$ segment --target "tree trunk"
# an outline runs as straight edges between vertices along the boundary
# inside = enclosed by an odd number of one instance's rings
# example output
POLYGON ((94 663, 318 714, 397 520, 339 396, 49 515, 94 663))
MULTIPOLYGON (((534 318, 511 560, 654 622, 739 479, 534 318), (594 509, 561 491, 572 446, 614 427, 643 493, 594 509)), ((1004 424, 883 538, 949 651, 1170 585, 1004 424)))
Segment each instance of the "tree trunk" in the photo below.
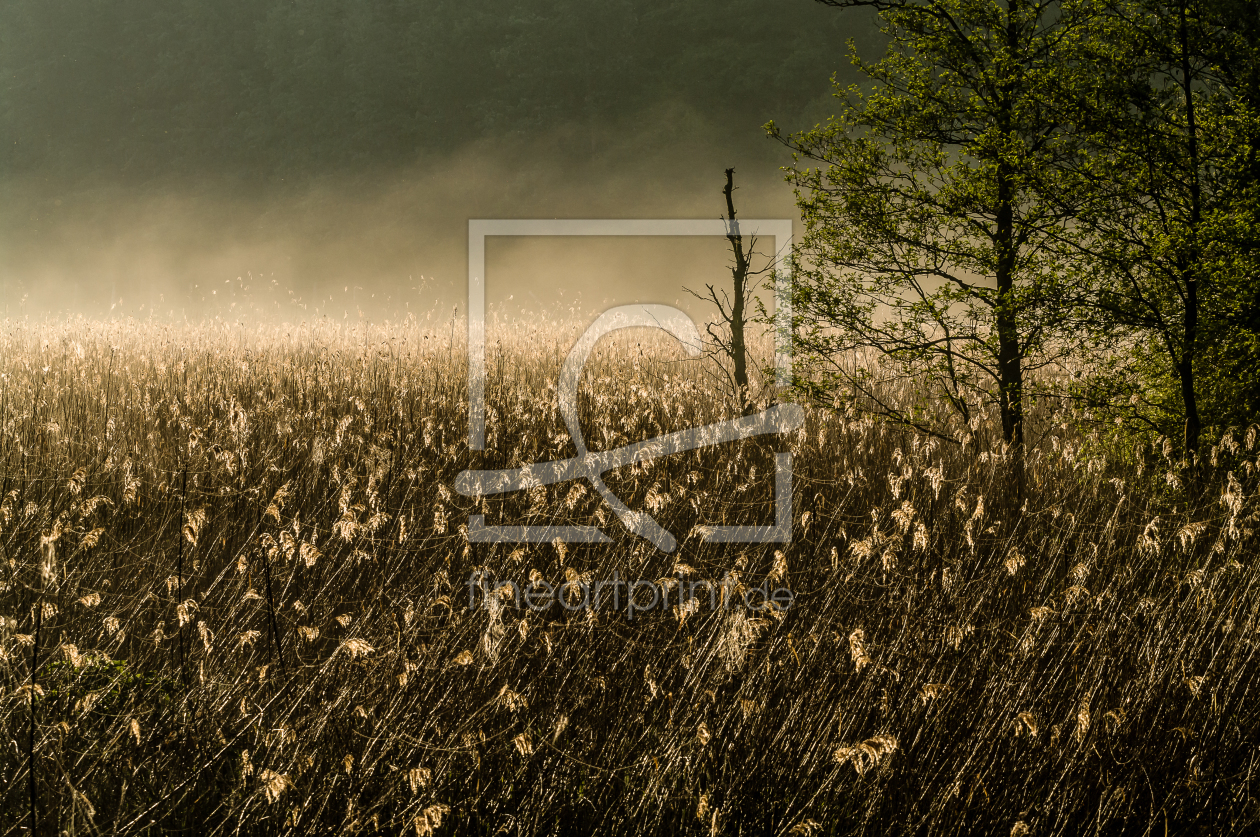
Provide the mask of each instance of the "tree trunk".
POLYGON ((1196 353, 1198 308, 1197 291, 1197 281, 1195 277, 1195 270, 1192 266, 1186 273, 1186 296, 1183 326, 1184 332, 1181 353, 1177 366, 1177 370, 1185 415, 1184 424, 1184 448, 1188 455, 1197 451, 1202 429, 1197 403, 1194 362, 1196 353))
POLYGON ((746 284, 750 261, 749 256, 744 250, 741 236, 736 225, 736 213, 733 203, 733 167, 725 170, 726 184, 724 188, 728 217, 728 236, 736 264, 732 267, 733 283, 732 305, 730 318, 731 338, 731 358, 733 366, 733 378, 737 392, 738 403, 742 412, 748 414, 752 407, 749 392, 745 335, 746 320, 745 309, 746 284))
POLYGON ((999 399, 1004 439, 1016 449, 1016 455, 1022 458, 1023 433, 1023 408, 1022 349, 1020 345, 1014 288, 1015 254, 1013 248, 1013 210, 1007 173, 1000 170, 998 177, 999 206, 997 213, 997 245, 998 253, 996 274, 998 298, 995 320, 998 340, 999 399))
POLYGON ((1179 44, 1182 94, 1185 102, 1190 196, 1189 239, 1189 257, 1183 274, 1185 287, 1185 307, 1183 317, 1183 343, 1177 371, 1179 377, 1185 417, 1184 446, 1188 456, 1198 450, 1201 431, 1201 422, 1197 405, 1194 364, 1197 352, 1198 308, 1198 273, 1200 257, 1198 230, 1201 219, 1201 192, 1199 180, 1199 151, 1197 141, 1197 128, 1189 53, 1186 1, 1179 2, 1179 44))
MULTIPOLYGON (((995 217, 996 279, 998 297, 995 319, 998 342, 999 400, 1004 439, 1011 447, 1013 472, 1017 504, 1022 502, 1024 490, 1024 453, 1022 348, 1020 344, 1014 281, 1016 258, 1014 235, 1014 218, 1016 198, 1013 185, 1014 173, 1006 161, 999 159, 996 172, 997 202, 995 217)), ((1013 59, 1019 49, 1018 0, 1011 0, 1008 7, 1007 28, 1007 45, 1013 59)), ((1009 133, 1013 121, 1011 88, 1016 83, 1013 79, 1008 82, 1001 105, 1000 126, 1003 133, 1009 133)))

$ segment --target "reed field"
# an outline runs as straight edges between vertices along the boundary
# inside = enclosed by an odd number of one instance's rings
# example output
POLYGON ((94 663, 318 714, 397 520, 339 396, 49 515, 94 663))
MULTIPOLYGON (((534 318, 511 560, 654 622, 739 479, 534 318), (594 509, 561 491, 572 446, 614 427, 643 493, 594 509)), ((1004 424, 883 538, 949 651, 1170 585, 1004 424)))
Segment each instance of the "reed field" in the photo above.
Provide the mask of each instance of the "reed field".
MULTIPOLYGON (((1250 834, 1260 830, 1260 585, 1257 426, 1223 430, 1198 464, 1180 462, 1164 439, 1121 446, 1065 407, 1041 403, 1030 419, 1025 496, 1017 497, 996 416, 982 416, 953 440, 926 438, 848 410, 807 405, 800 429, 638 462, 605 475, 609 490, 678 538, 672 554, 626 532, 592 486, 578 480, 477 500, 454 490, 461 471, 563 459, 576 453, 556 406, 555 379, 575 332, 542 327, 488 344, 486 451, 469 451, 467 374, 462 329, 418 324, 347 327, 68 321, 0 324, 0 834, 127 834, 1106 835, 1250 834), (502 591, 536 581, 593 583, 614 578, 655 580, 675 598, 654 610, 523 605, 502 591), (705 543, 705 526, 774 522, 775 452, 791 451, 794 471, 791 543, 705 543), (489 525, 599 525, 612 543, 469 543, 468 519, 479 513, 489 525), (746 593, 764 584, 792 591, 789 607, 747 607, 746 593), (716 594, 687 600, 693 581, 716 594)), ((587 366, 579 407, 586 444, 599 451, 736 416, 702 361, 684 361, 669 339, 634 334, 605 342, 587 366)))

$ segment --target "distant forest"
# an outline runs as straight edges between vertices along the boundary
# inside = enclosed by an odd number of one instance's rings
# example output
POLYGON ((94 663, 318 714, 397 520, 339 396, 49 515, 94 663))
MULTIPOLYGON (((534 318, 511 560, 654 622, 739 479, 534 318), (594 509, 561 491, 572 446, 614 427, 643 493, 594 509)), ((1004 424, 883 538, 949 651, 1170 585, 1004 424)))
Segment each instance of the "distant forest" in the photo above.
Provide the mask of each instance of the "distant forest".
POLYGON ((768 3, 763 0, 661 0, 654 2, 567 0, 490 1, 470 4, 448 0, 302 0, 8 0, 0 8, 0 174, 6 177, 40 175, 76 180, 84 177, 142 183, 172 177, 220 176, 269 179, 334 171, 386 168, 483 138, 539 138, 558 126, 633 124, 657 102, 681 103, 755 144, 766 141, 759 126, 768 119, 816 121, 827 117, 829 74, 851 77, 844 42, 853 36, 862 52, 879 52, 882 40, 872 20, 861 23, 812 2, 768 3))

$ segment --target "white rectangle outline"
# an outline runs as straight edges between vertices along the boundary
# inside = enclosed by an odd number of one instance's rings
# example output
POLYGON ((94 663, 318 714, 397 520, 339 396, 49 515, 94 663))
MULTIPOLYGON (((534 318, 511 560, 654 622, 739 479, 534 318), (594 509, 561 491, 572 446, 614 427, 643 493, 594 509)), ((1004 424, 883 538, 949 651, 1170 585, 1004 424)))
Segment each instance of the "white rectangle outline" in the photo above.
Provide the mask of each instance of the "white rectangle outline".
MULTIPOLYGON (((469 219, 468 303, 469 447, 473 450, 484 449, 485 315, 485 238, 492 235, 507 236, 727 236, 729 229, 728 221, 720 219, 469 219)), ((790 383, 791 344, 790 335, 791 314, 790 301, 791 276, 788 268, 775 271, 775 355, 776 383, 783 387, 790 383)), ((776 263, 790 251, 793 236, 791 219, 741 219, 736 221, 736 232, 746 236, 774 236, 776 263)))

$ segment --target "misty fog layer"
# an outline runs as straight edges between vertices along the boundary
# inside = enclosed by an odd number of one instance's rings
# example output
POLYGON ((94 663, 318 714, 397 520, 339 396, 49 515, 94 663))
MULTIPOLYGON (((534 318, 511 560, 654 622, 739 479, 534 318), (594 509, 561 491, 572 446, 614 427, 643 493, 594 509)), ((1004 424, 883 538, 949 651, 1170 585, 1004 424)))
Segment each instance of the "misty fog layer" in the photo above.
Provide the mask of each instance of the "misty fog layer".
MULTIPOLYGON (((724 209, 722 168, 736 166, 740 217, 794 217, 791 192, 781 180, 770 144, 716 151, 709 142, 718 130, 694 113, 674 109, 660 123, 662 130, 600 130, 597 153, 579 158, 564 155, 565 136, 525 143, 484 140, 387 173, 339 172, 254 194, 238 194, 219 185, 159 188, 116 185, 78 192, 29 178, 7 188, 16 198, 1 211, 4 248, 1 254, 7 314, 65 311, 145 317, 245 316, 395 318, 463 304, 467 273, 467 223, 470 218, 567 217, 719 217, 724 209)), ((503 247, 495 247, 487 265, 489 302, 506 301, 513 277, 530 281, 527 290, 548 305, 571 299, 573 291, 595 300, 649 283, 672 303, 683 286, 722 281, 727 256, 722 238, 679 252, 677 243, 658 255, 643 247, 599 271, 595 251, 517 265, 503 247), (549 285, 572 292, 559 295, 543 290, 549 285)))
MULTIPOLYGON (((75 311, 92 315, 173 316, 391 317, 460 305, 464 297, 467 220, 500 217, 719 217, 724 167, 737 168, 737 208, 744 217, 793 217, 792 196, 777 170, 788 158, 758 127, 771 117, 786 125, 812 124, 828 115, 831 73, 849 77, 844 42, 854 36, 866 53, 879 48, 873 26, 810 2, 482 3, 473 8, 452 2, 354 4, 338 0, 303 3, 38 2, 14 0, 0 9, 0 171, 6 198, 0 210, 0 288, 8 316, 75 311)), ((723 261, 670 258, 680 285, 720 279, 723 261)), ((638 268, 631 259, 599 281, 634 288, 655 265, 638 268)), ((577 288, 584 279, 560 264, 552 266, 557 287, 577 288)))

